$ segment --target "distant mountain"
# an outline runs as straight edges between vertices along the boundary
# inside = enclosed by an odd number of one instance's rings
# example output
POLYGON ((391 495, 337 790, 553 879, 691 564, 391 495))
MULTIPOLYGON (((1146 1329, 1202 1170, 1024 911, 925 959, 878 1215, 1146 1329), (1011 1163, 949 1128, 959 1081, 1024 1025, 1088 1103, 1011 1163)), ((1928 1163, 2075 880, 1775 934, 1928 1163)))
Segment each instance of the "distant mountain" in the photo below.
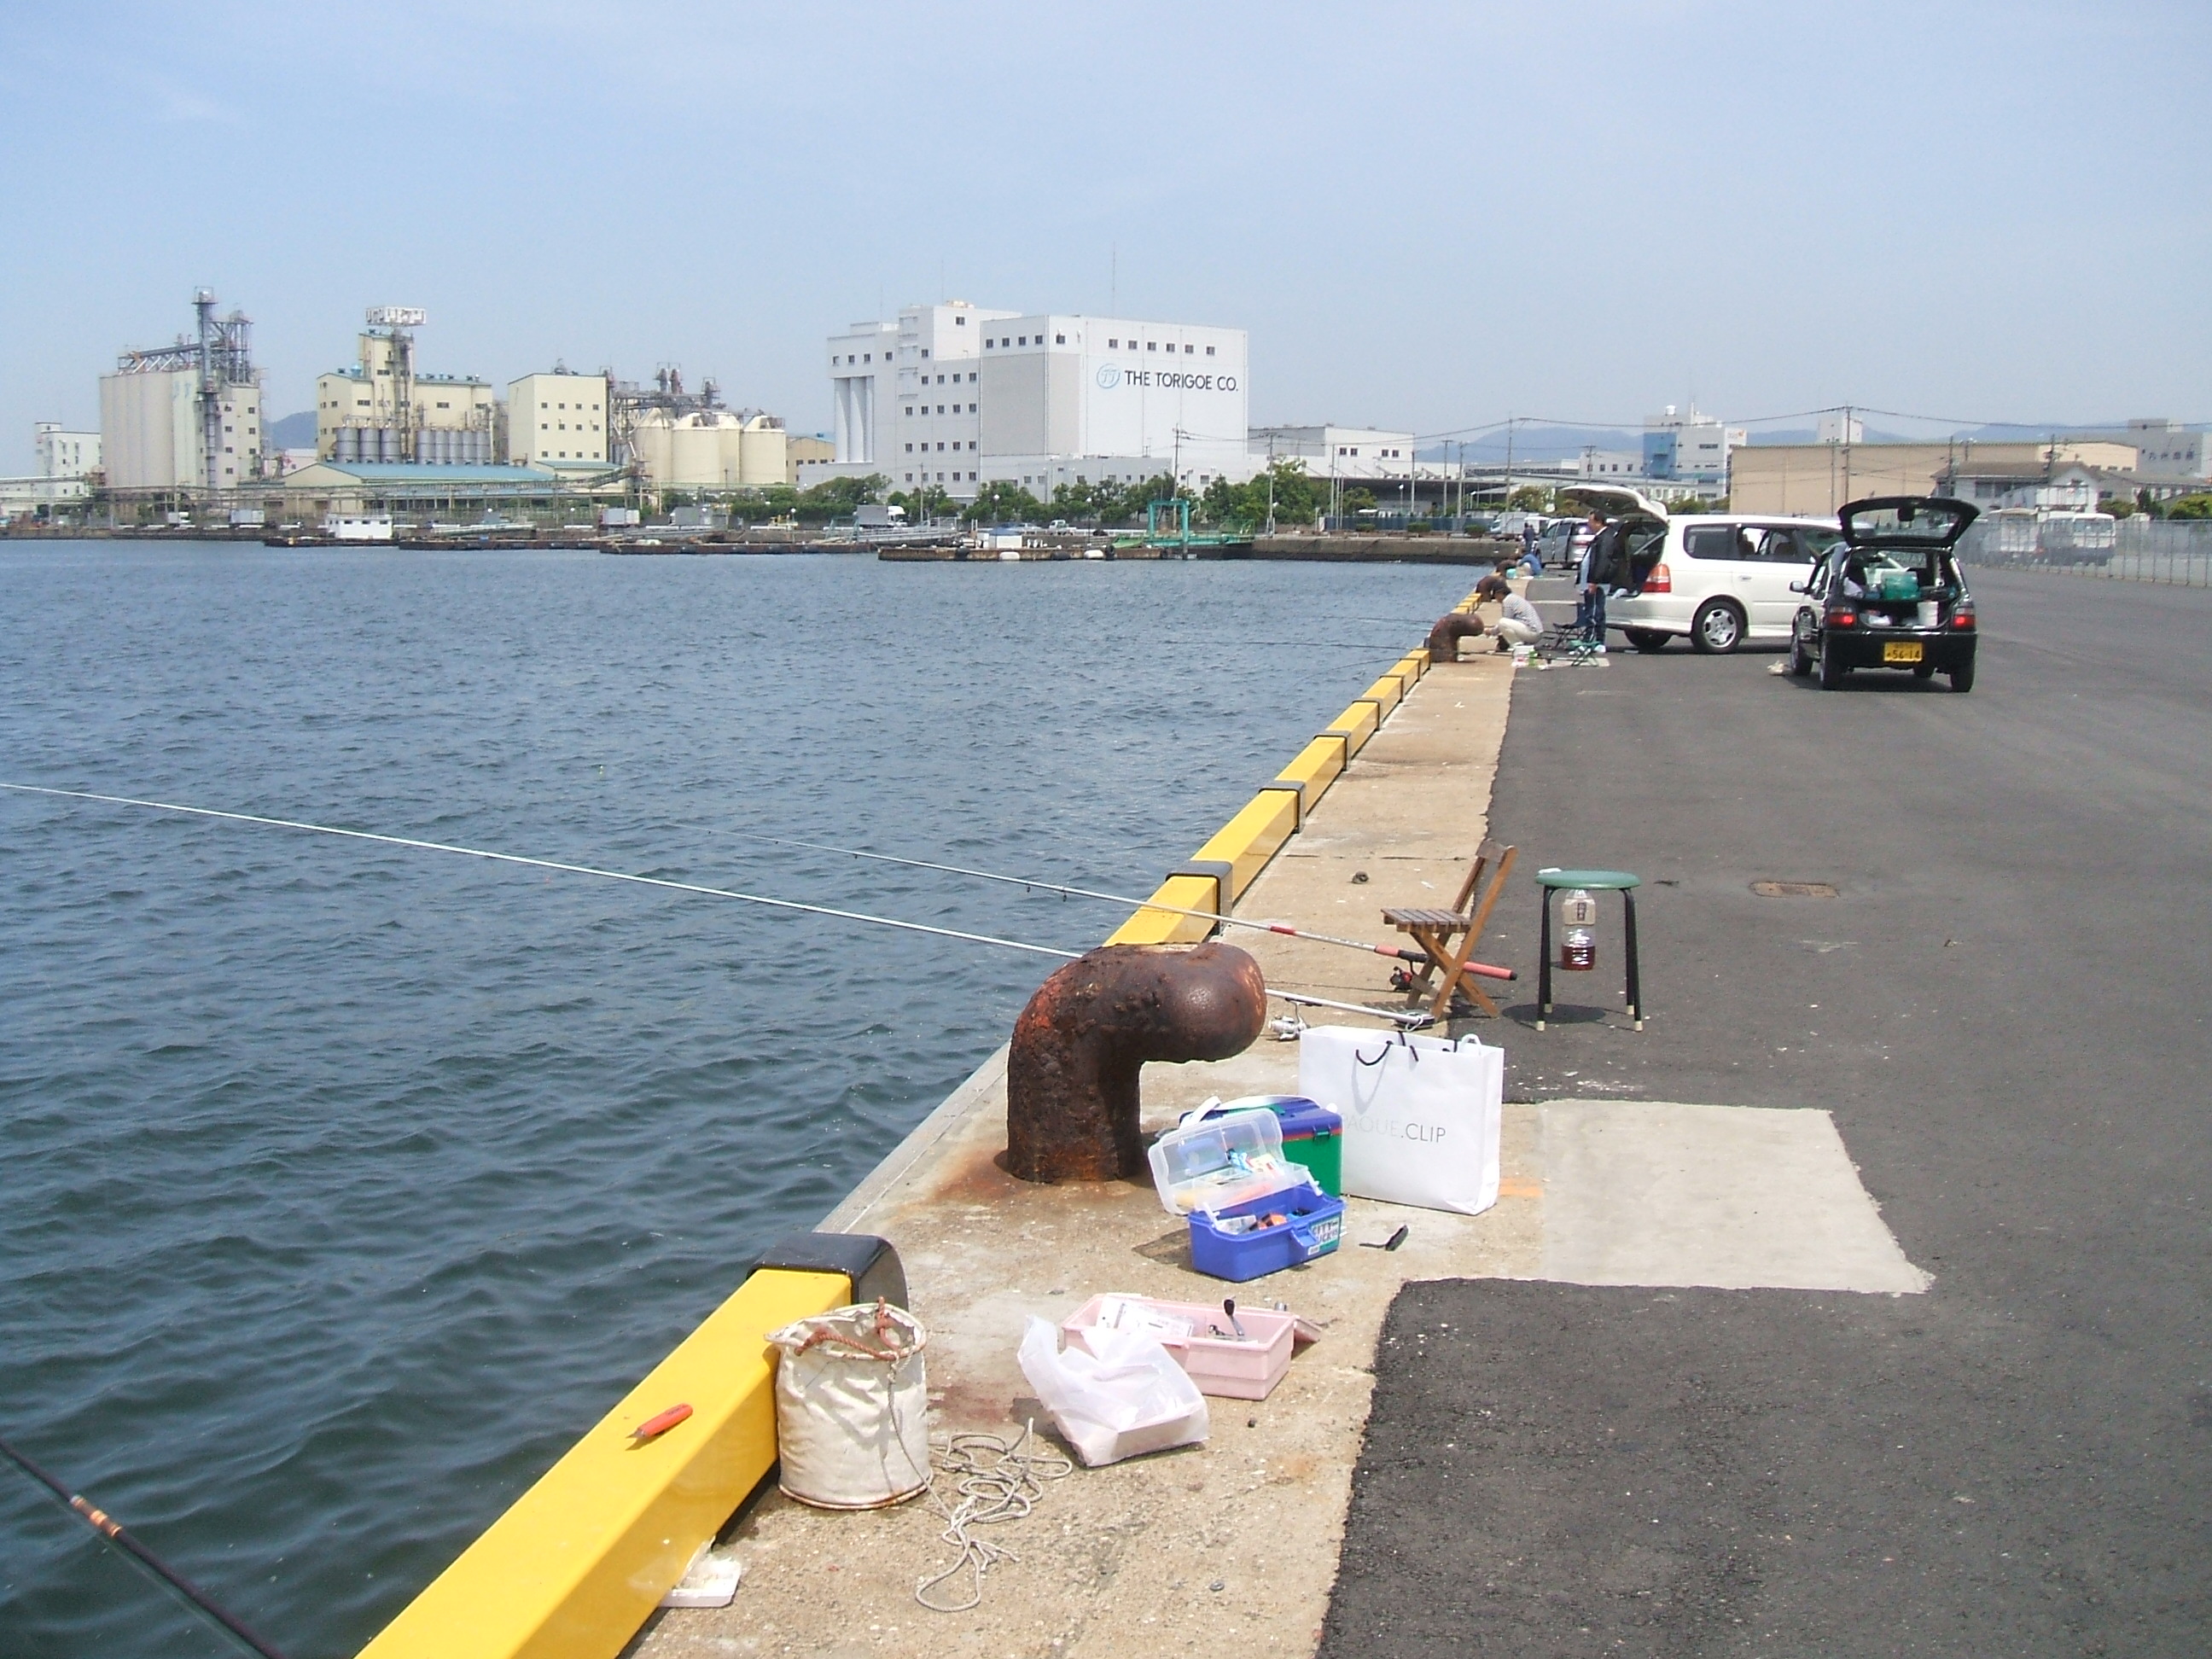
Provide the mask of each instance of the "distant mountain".
MULTIPOLYGON (((1578 459, 1586 447, 1611 452, 1641 452, 1642 434, 1621 429, 1528 425, 1516 427, 1510 437, 1510 458, 1515 464, 1553 462, 1578 459)), ((1509 459, 1508 434, 1502 429, 1472 436, 1464 441, 1452 441, 1418 450, 1418 459, 1437 461, 1456 461, 1463 457, 1468 462, 1500 465, 1509 459)))
POLYGON ((316 441, 316 414, 311 410, 292 414, 264 424, 265 447, 271 449, 312 448, 316 441))

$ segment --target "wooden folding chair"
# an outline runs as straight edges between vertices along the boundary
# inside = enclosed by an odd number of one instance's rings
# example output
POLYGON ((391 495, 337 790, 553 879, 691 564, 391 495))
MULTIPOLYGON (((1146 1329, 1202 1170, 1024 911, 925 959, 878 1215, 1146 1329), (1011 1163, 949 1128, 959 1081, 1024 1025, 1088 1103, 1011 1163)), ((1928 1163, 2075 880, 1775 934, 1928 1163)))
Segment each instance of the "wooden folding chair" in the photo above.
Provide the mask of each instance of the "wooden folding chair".
POLYGON ((1415 992, 1426 991, 1430 975, 1441 968, 1444 975, 1429 1010, 1431 1019, 1441 1018, 1455 991, 1463 990, 1489 1017, 1498 1017, 1500 1012, 1467 968, 1516 857, 1517 849, 1485 839, 1452 908, 1387 908, 1382 913, 1386 923, 1411 936, 1430 958, 1412 975, 1415 992))

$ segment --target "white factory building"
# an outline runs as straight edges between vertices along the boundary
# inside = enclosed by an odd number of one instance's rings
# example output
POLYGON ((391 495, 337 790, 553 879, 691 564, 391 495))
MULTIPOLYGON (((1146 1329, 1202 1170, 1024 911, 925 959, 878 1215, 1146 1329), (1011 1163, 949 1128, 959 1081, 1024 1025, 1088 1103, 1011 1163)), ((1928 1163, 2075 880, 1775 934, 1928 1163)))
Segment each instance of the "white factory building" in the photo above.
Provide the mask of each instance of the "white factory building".
POLYGON ((1406 431, 1326 425, 1254 428, 1249 436, 1249 459, 1255 472, 1279 459, 1296 459, 1308 476, 1319 479, 1406 480, 1414 465, 1414 434, 1406 431))
POLYGON ((834 401, 835 460, 799 465, 802 487, 836 476, 884 475, 896 490, 933 485, 957 498, 973 497, 984 483, 1004 479, 1046 495, 1058 483, 1133 482, 1171 471, 1196 490, 1221 477, 1241 482, 1255 470, 1248 451, 1248 335, 1242 330, 1078 315, 989 310, 959 301, 903 309, 895 321, 859 322, 827 342, 834 401))
POLYGON ((165 346, 125 351, 118 355, 116 371, 100 379, 100 430, 95 459, 111 488, 119 491, 225 490, 258 481, 264 468, 259 380, 249 355, 250 320, 240 311, 219 318, 214 292, 202 288, 192 297, 197 328, 165 346))

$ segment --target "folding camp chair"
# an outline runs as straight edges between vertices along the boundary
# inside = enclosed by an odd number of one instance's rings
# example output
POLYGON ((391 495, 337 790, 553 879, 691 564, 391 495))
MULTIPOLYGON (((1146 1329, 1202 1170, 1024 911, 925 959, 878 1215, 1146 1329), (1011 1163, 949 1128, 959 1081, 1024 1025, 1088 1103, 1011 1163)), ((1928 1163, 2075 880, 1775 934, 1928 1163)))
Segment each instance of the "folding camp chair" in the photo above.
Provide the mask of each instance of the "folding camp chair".
POLYGON ((1534 646, 1534 653, 1546 663, 1560 663, 1569 665, 1594 665, 1605 656, 1602 638, 1592 625, 1578 621, 1553 624, 1534 646))
POLYGON ((1412 991, 1425 992, 1431 975, 1441 968, 1444 974, 1429 1009, 1431 1018, 1441 1018, 1455 993, 1462 991, 1487 1015, 1498 1018, 1499 1011, 1467 968, 1516 855, 1516 848, 1486 840, 1480 846, 1467 878, 1451 908, 1386 908, 1382 914, 1386 923, 1412 936, 1429 958, 1410 975, 1412 991))

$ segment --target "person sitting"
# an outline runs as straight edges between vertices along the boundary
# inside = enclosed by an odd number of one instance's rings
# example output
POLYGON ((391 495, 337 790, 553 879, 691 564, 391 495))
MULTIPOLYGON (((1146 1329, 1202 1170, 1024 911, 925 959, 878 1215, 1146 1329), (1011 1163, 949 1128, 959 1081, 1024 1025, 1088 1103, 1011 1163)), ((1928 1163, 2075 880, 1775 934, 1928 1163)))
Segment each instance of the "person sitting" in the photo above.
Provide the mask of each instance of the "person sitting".
POLYGON ((1526 598, 1498 576, 1485 577, 1476 588, 1477 600, 1500 604, 1501 615, 1492 627, 1498 651, 1509 651, 1516 645, 1532 645, 1541 636, 1546 628, 1540 613, 1526 598))

